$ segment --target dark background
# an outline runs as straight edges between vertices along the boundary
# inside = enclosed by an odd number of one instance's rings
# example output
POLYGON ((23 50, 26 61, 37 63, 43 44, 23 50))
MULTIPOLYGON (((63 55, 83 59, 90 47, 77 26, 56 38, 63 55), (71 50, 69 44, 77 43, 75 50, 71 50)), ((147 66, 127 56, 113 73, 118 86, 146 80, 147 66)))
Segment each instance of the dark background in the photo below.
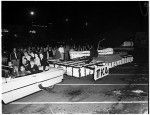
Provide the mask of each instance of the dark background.
POLYGON ((146 15, 147 10, 145 6, 147 2, 131 1, 133 2, 126 1, 122 2, 112 1, 103 2, 105 1, 94 1, 96 2, 88 1, 81 2, 77 1, 76 2, 72 1, 62 1, 64 2, 56 1, 47 1, 43 2, 37 1, 2 1, 2 29, 6 28, 10 31, 7 33, 2 33, 2 45, 8 47, 6 48, 13 47, 31 45, 36 45, 34 44, 42 45, 54 43, 51 41, 61 41, 70 42, 70 40, 75 41, 83 42, 84 41, 88 41, 89 43, 93 42, 97 42, 103 38, 107 39, 102 43, 103 46, 108 47, 115 47, 120 45, 123 41, 128 40, 135 35, 136 32, 146 32, 148 35, 148 15, 146 15), (36 30, 36 34, 29 34, 29 30, 36 30), (28 13, 33 10, 35 13, 34 17, 28 13), (40 25, 40 27, 34 26, 32 25, 40 25))

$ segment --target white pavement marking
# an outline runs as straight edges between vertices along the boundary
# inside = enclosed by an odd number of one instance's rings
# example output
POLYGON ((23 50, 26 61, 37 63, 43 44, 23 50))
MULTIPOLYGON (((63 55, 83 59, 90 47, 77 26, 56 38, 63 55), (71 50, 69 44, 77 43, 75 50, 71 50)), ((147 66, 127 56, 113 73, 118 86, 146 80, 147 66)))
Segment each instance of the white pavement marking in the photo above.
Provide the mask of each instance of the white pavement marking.
POLYGON ((150 85, 148 84, 55 84, 58 85, 62 86, 65 85, 63 86, 70 85, 93 85, 91 86, 96 85, 94 86, 98 85, 96 86, 101 85, 150 85))
POLYGON ((148 73, 146 74, 139 74, 141 73, 137 74, 111 74, 111 73, 108 75, 117 76, 125 75, 129 76, 132 75, 130 76, 137 75, 150 75, 148 73))
POLYGON ((9 104, 100 104, 113 103, 148 103, 148 101, 121 101, 111 102, 107 101, 109 102, 105 101, 103 102, 13 102, 9 104))

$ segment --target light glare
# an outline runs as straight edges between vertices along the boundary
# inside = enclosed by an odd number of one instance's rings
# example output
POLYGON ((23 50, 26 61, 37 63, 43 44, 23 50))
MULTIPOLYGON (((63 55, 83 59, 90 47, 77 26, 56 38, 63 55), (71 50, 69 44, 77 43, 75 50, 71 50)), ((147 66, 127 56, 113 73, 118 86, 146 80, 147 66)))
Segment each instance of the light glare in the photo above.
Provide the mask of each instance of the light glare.
POLYGON ((34 15, 35 14, 33 10, 32 12, 31 10, 30 15, 34 15))

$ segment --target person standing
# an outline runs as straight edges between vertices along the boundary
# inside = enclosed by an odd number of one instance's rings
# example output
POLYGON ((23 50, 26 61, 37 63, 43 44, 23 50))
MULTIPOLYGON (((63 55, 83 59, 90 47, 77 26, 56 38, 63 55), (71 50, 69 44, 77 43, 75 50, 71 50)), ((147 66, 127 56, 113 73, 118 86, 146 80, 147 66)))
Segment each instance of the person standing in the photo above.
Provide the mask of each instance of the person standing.
POLYGON ((53 57, 53 52, 51 47, 50 46, 48 50, 49 58, 47 59, 52 59, 53 57))
POLYGON ((56 51, 56 47, 55 46, 52 50, 53 56, 54 59, 55 57, 56 51))
POLYGON ((64 47, 61 45, 58 50, 60 52, 61 58, 59 59, 64 60, 64 47))
POLYGON ((90 56, 89 56, 87 61, 85 62, 88 63, 89 63, 93 61, 97 61, 96 60, 98 56, 98 54, 97 47, 94 45, 93 45, 90 50, 90 56))
POLYGON ((18 52, 19 65, 19 66, 23 65, 22 62, 22 57, 24 56, 23 49, 24 48, 20 48, 18 52))
POLYGON ((66 45, 66 47, 64 49, 64 60, 69 60, 70 58, 69 52, 70 50, 68 45, 66 45))
POLYGON ((43 55, 44 59, 47 59, 47 50, 48 49, 44 48, 43 55))
POLYGON ((16 48, 13 48, 13 51, 10 55, 10 60, 12 61, 13 65, 18 67, 19 65, 18 52, 17 54, 16 48))
POLYGON ((55 59, 59 59, 57 60, 61 59, 61 54, 58 48, 56 48, 55 51, 55 59))

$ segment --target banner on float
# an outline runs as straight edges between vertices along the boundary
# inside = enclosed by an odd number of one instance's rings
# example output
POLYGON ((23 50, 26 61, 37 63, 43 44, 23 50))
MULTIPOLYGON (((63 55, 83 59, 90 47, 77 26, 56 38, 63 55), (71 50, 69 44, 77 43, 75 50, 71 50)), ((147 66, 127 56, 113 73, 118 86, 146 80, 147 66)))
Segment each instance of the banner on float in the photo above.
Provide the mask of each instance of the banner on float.
POLYGON ((128 63, 133 61, 133 57, 129 56, 131 57, 127 57, 123 58, 120 60, 109 63, 105 63, 105 66, 109 66, 107 67, 111 68, 121 65, 128 63))
POLYGON ((95 66, 94 75, 94 80, 97 80, 108 75, 109 75, 109 67, 105 65, 106 66, 103 66, 99 67, 95 66))

